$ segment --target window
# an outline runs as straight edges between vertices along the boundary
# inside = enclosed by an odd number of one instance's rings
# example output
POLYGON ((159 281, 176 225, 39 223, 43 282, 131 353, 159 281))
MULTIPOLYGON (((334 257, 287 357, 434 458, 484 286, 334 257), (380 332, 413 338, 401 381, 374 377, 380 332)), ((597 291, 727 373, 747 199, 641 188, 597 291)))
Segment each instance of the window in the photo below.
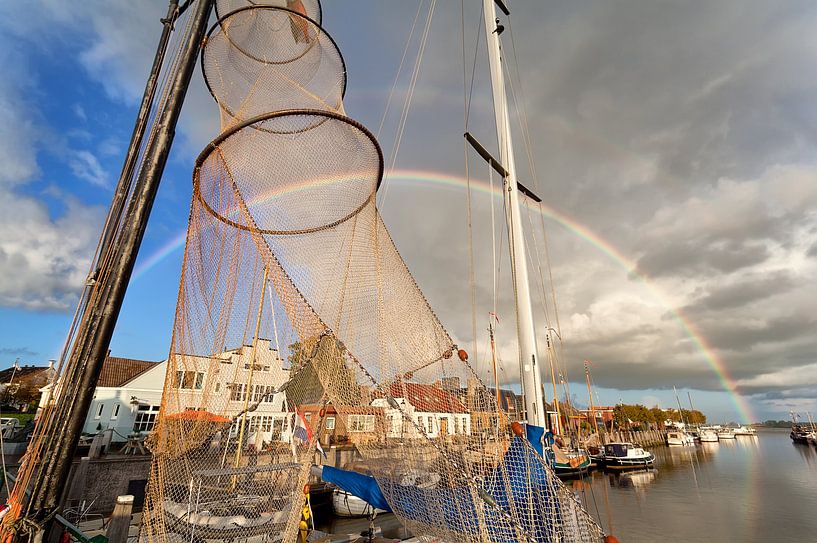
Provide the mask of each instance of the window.
POLYGON ((243 383, 231 383, 228 385, 231 390, 231 395, 230 399, 233 401, 244 401, 246 398, 246 385, 243 383))
POLYGON ((220 391, 220 382, 216 382, 214 388, 214 392, 216 392, 216 393, 220 391))
POLYGON ((333 416, 328 416, 326 419, 325 424, 325 428, 328 430, 334 430, 335 428, 335 417, 333 416))
POLYGON ((145 405, 139 405, 137 411, 133 428, 133 432, 149 432, 153 430, 156 422, 156 418, 160 408, 160 406, 145 405))
POLYGON ((253 402, 260 402, 263 400, 268 402, 272 401, 272 396, 275 389, 273 386, 255 385, 253 394, 252 399, 253 402))
POLYGON ((370 432, 374 431, 375 425, 375 415, 364 415, 350 414, 348 420, 348 432, 370 432))
POLYGON ((113 414, 112 412, 111 420, 113 420, 117 419, 121 405, 120 404, 116 404, 113 409, 113 414))
POLYGON ((193 390, 200 390, 203 388, 204 376, 204 372, 186 371, 176 371, 174 383, 174 388, 193 390))
POLYGON ((427 423, 428 432, 433 432, 434 425, 433 424, 433 418, 432 416, 428 416, 427 419, 428 422, 427 423))
POLYGON ((104 407, 104 404, 100 403, 98 406, 96 414, 94 418, 96 419, 100 419, 102 415, 104 407))

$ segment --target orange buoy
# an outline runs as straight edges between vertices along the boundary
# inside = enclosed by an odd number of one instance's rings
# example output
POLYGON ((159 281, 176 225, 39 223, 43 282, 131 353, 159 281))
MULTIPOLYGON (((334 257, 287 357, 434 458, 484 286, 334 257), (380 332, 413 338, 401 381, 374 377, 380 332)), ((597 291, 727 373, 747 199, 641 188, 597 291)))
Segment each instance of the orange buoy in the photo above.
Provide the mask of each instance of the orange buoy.
POLYGON ((459 359, 464 362, 468 360, 468 353, 463 349, 459 349, 457 352, 459 359))
POLYGON ((324 408, 321 408, 319 412, 319 417, 322 418, 324 417, 326 412, 324 408))
POLYGON ((606 535, 603 540, 604 543, 620 543, 617 537, 616 537, 612 535, 606 535))
POLYGON ((511 428, 513 433, 517 436, 522 437, 524 434, 524 429, 522 425, 517 421, 513 421, 511 424, 511 428))

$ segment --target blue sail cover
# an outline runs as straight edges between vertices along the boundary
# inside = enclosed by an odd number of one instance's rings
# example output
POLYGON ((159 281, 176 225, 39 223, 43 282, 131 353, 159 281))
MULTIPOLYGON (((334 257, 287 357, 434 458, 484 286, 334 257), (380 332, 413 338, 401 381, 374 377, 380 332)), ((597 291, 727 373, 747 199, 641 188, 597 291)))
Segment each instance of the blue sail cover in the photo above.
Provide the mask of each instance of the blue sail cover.
MULTIPOLYGON (((490 537, 493 543, 514 543, 520 541, 520 535, 506 515, 516 519, 524 533, 541 543, 554 541, 555 523, 561 524, 560 508, 555 493, 555 486, 545 468, 540 455, 520 437, 515 437, 502 460, 485 482, 484 489, 496 503, 497 508, 489 506, 481 507, 490 537)), ((393 512, 408 520, 439 527, 444 530, 472 535, 479 535, 479 520, 471 492, 467 487, 439 488, 426 488, 398 484, 393 481, 381 481, 387 486, 387 494, 393 498, 389 503, 374 477, 324 466, 322 478, 378 508, 393 512)))

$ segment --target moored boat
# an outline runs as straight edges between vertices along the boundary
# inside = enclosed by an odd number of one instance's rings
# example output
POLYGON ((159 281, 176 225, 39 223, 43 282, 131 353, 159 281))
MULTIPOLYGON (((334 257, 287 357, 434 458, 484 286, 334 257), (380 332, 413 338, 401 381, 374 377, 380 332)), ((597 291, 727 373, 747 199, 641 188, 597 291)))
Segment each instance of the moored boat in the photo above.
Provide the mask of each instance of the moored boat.
POLYGON ((699 432, 700 442, 718 442, 719 440, 718 435, 713 429, 707 428, 702 428, 699 432))
POLYGON ((685 432, 681 430, 672 430, 667 433, 667 445, 674 446, 686 446, 694 444, 694 438, 685 432))
POLYGON ((610 469, 637 469, 652 466, 655 460, 655 455, 632 443, 626 442, 615 442, 604 445, 603 454, 601 460, 605 468, 610 469))
POLYGON ((734 430, 729 428, 722 428, 717 431, 717 436, 719 440, 731 440, 736 439, 734 430))
POLYGON ((333 492, 332 499, 332 504, 335 516, 348 518, 353 517, 366 517, 374 514, 385 513, 386 511, 374 507, 370 504, 362 499, 350 493, 337 487, 333 492))
POLYGON ((581 477, 588 473, 591 466, 591 459, 589 454, 581 449, 578 449, 569 451, 556 453, 551 465, 556 475, 561 478, 566 478, 581 477))
POLYGON ((794 443, 805 444, 809 443, 809 429, 804 425, 798 424, 794 424, 791 429, 790 437, 794 443))
POLYGON ((756 436, 757 434, 756 429, 750 426, 740 426, 733 431, 736 436, 756 436))

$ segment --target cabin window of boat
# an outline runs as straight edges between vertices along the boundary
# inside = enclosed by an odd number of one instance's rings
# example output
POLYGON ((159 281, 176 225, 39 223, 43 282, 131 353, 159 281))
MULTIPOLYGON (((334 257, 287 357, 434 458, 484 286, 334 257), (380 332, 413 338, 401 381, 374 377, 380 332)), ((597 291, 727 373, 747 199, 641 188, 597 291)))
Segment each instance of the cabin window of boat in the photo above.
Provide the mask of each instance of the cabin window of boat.
POLYGON ((117 419, 119 412, 120 408, 120 404, 116 404, 113 409, 113 414, 112 412, 111 420, 113 420, 117 419))
POLYGON ((335 428, 335 417, 331 416, 330 416, 326 418, 325 427, 326 430, 334 430, 335 428))
POLYGON ((351 414, 349 417, 348 431, 353 432, 370 432, 374 431, 375 423, 375 415, 351 414))
POLYGON ((95 414, 95 419, 100 419, 102 415, 104 407, 104 404, 100 403, 97 409, 96 416, 95 414))

